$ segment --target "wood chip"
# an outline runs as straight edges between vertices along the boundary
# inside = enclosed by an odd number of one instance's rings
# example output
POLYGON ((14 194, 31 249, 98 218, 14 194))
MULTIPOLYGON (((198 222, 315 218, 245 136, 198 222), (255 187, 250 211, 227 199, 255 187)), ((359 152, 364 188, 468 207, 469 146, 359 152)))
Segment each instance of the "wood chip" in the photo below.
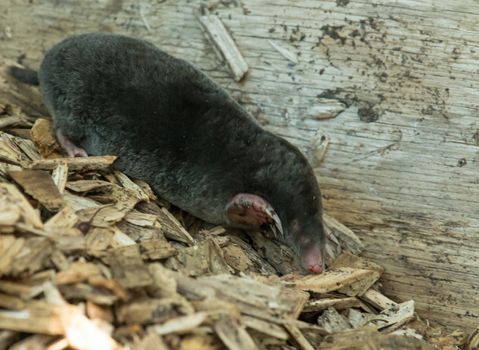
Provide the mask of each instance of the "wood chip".
POLYGON ((69 169, 73 171, 83 172, 87 171, 100 170, 105 169, 111 166, 116 159, 116 156, 92 156, 90 157, 60 158, 52 159, 45 159, 33 161, 30 166, 31 169, 46 170, 52 170, 56 168, 59 164, 66 163, 69 169))
POLYGON ((202 324, 207 319, 208 315, 207 313, 200 312, 195 314, 183 316, 181 317, 173 318, 161 325, 153 326, 151 329, 155 332, 160 335, 164 335, 174 333, 182 333, 190 331, 195 328, 202 324))
POLYGON ((474 331, 469 337, 465 345, 465 349, 468 350, 475 350, 479 349, 479 327, 474 330, 474 331))
POLYGON ((142 242, 139 246, 141 254, 144 259, 149 260, 159 260, 168 258, 175 255, 177 252, 176 248, 169 243, 168 241, 164 240, 150 240, 142 242))
POLYGON ((14 206, 10 206, 6 203, 1 201, 0 206, 0 232, 7 232, 8 228, 9 227, 11 232, 13 227, 20 219, 21 217, 21 209, 18 207, 14 206))
POLYGON ((32 141, 23 138, 11 136, 16 144, 30 160, 37 160, 41 158, 40 154, 37 151, 32 141))
POLYGON ((390 308, 383 311, 376 317, 370 321, 378 327, 378 329, 383 330, 390 332, 398 328, 414 318, 414 306, 415 304, 413 300, 411 300, 396 305, 390 308))
POLYGON ((58 335, 62 335, 64 331, 60 315, 60 311, 58 306, 49 304, 44 302, 33 303, 23 310, 16 311, 0 310, 0 329, 10 330, 24 332, 58 335))
POLYGON ((286 323, 284 326, 291 335, 292 338, 297 348, 297 349, 308 350, 314 350, 314 348, 305 337, 302 333, 300 329, 296 326, 295 325, 286 323))
POLYGON ((6 293, 11 295, 18 296, 23 300, 27 300, 33 298, 39 294, 43 291, 43 287, 40 285, 30 285, 22 283, 2 280, 0 280, 0 292, 6 293))
MULTIPOLYGON (((262 257, 260 253, 255 249, 250 244, 239 238, 234 236, 230 236, 230 242, 235 245, 241 248, 242 253, 240 253, 239 258, 236 258, 237 261, 229 261, 236 259, 233 257, 228 257, 229 247, 231 245, 226 245, 223 249, 226 261, 231 267, 235 268, 235 266, 241 268, 242 264, 247 264, 246 259, 242 257, 243 253, 247 258, 247 260, 251 261, 253 270, 264 275, 271 275, 276 273, 275 269, 266 259, 262 257)), ((233 253, 236 250, 238 249, 233 249, 233 253)))
POLYGON ((224 350, 224 346, 219 339, 215 336, 207 334, 194 334, 189 336, 183 337, 180 345, 179 350, 224 350))
POLYGON ((24 309, 26 305, 24 301, 20 298, 1 293, 0 294, 0 307, 12 310, 19 310, 24 309))
POLYGON ((0 131, 0 162, 5 162, 9 164, 19 165, 23 168, 30 166, 31 161, 22 151, 19 146, 15 143, 15 139, 13 136, 0 131))
POLYGON ((111 241, 111 245, 114 247, 119 247, 123 246, 136 245, 136 242, 116 227, 112 230, 114 233, 111 241))
POLYGON ((39 118, 35 122, 31 130, 32 139, 38 150, 43 158, 60 158, 62 155, 62 151, 53 134, 52 129, 53 129, 51 120, 47 119, 39 118))
POLYGON ((288 49, 279 44, 276 43, 270 40, 268 40, 268 43, 284 57, 290 61, 296 64, 299 63, 297 55, 291 52, 292 51, 288 49))
POLYGON ((318 103, 309 107, 306 112, 306 117, 319 120, 329 119, 334 118, 345 110, 346 108, 345 104, 341 102, 336 99, 331 99, 319 98, 318 103))
POLYGON ((228 349, 233 350, 244 350, 249 349, 253 350, 258 349, 254 341, 251 337, 246 330, 244 325, 239 324, 238 321, 227 315, 224 315, 216 322, 214 328, 219 338, 221 339, 228 349))
POLYGON ((107 189, 112 187, 112 183, 108 182, 109 181, 97 180, 79 180, 75 181, 71 181, 66 184, 66 186, 68 189, 78 193, 82 193, 91 191, 95 190, 95 191, 107 189))
POLYGON ((116 177, 122 186, 130 191, 135 194, 139 201, 148 201, 150 198, 149 194, 127 176, 121 172, 117 171, 114 172, 115 176, 116 177))
POLYGON ((377 271, 363 269, 345 268, 340 268, 336 270, 327 271, 320 275, 311 275, 303 277, 294 281, 294 285, 298 288, 308 291, 319 293, 326 293, 337 290, 343 287, 348 286, 354 283, 373 276, 379 278, 379 275, 377 271))
POLYGON ((189 244, 193 244, 194 240, 191 236, 171 213, 165 208, 161 208, 157 218, 159 226, 163 231, 166 237, 170 239, 189 244))
POLYGON ((313 167, 317 167, 321 164, 323 160, 329 145, 330 139, 327 135, 321 134, 317 134, 311 139, 310 144, 310 148, 314 158, 313 167))
POLYGON ((60 285, 59 289, 63 297, 69 300, 78 300, 83 301, 90 302, 107 307, 112 307, 119 299, 109 291, 86 283, 75 283, 77 284, 60 285))
POLYGON ((120 350, 122 347, 114 340, 110 336, 107 330, 101 328, 98 324, 87 318, 79 308, 68 305, 61 309, 61 320, 65 335, 71 347, 83 350, 109 349, 114 350, 120 350))
POLYGON ((45 230, 52 232, 62 231, 65 233, 71 229, 78 223, 79 219, 72 208, 68 205, 66 205, 58 213, 53 216, 46 222, 44 226, 45 230))
POLYGON ((242 80, 248 70, 248 66, 229 33, 218 16, 211 14, 199 16, 199 21, 203 29, 213 43, 215 47, 226 61, 233 75, 234 79, 238 82, 242 80))
POLYGON ((336 261, 331 265, 331 269, 335 269, 345 267, 373 270, 379 272, 381 275, 384 271, 384 268, 381 266, 373 262, 357 256, 350 253, 346 251, 337 257, 336 261))
POLYGON ((157 199, 157 197, 151 188, 150 185, 143 181, 139 179, 134 179, 133 182, 139 186, 142 190, 143 192, 147 194, 150 201, 156 201, 157 199))
POLYGON ((157 219, 156 215, 144 213, 142 213, 136 210, 132 210, 125 216, 125 220, 130 223, 138 226, 145 227, 155 227, 155 222, 156 224, 157 219))
POLYGON ((352 328, 360 328, 366 325, 368 321, 369 318, 374 317, 373 315, 368 315, 361 312, 355 309, 349 309, 348 312, 348 317, 347 319, 352 328))
POLYGON ((223 252, 224 258, 227 264, 237 271, 244 272, 250 271, 253 268, 254 264, 243 249, 239 246, 235 244, 230 244, 222 248, 223 252))
POLYGON ((322 314, 318 319, 318 325, 324 328, 327 332, 331 333, 335 333, 344 331, 352 328, 347 319, 342 315, 337 312, 334 308, 330 307, 322 313, 322 314))
POLYGON ((334 233, 344 247, 349 250, 354 254, 360 254, 364 248, 363 244, 360 240, 354 233, 354 232, 342 224, 334 218, 323 212, 323 220, 327 228, 334 232, 334 233))
POLYGON ((362 269, 366 269, 372 271, 373 273, 349 285, 342 288, 338 289, 338 291, 349 296, 355 296, 364 294, 377 281, 384 270, 382 267, 374 263, 353 255, 348 252, 346 252, 339 256, 336 260, 331 266, 332 269, 337 269, 346 267, 362 269))
POLYGON ((12 171, 8 174, 13 178, 15 182, 22 186, 26 193, 30 194, 33 198, 37 200, 49 210, 52 211, 57 211, 63 206, 64 202, 62 196, 49 173, 45 171, 37 170, 29 170, 28 169, 21 171, 12 171))
POLYGON ((21 193, 14 185, 5 183, 0 183, 0 202, 9 207, 15 207, 19 209, 21 213, 21 217, 23 221, 27 224, 32 226, 36 228, 41 228, 43 225, 39 215, 38 211, 34 209, 31 205, 21 193))
POLYGON ((229 273, 231 269, 226 263, 223 257, 221 248, 217 245, 213 239, 208 239, 192 247, 190 247, 179 250, 177 254, 167 262, 166 267, 171 266, 178 270, 180 270, 191 276, 198 276, 208 274, 218 274, 229 273))
MULTIPOLYGON (((170 298, 179 299, 182 297, 179 293, 179 290, 177 282, 175 278, 178 274, 166 268, 160 263, 153 263, 148 265, 149 270, 153 278, 154 283, 150 286, 148 288, 149 295, 159 298, 170 298)), ((190 311, 193 312, 192 308, 190 311)), ((183 300, 187 300, 186 298, 183 300)))
POLYGON ((142 227, 135 225, 129 223, 123 220, 116 224, 116 225, 120 231, 127 235, 131 239, 136 242, 141 242, 151 240, 166 240, 163 230, 156 225, 152 228, 148 227, 142 227))
POLYGON ((65 271, 69 269, 71 265, 68 259, 62 251, 58 250, 54 250, 50 258, 50 259, 55 266, 59 271, 65 271))
POLYGON ((96 252, 100 252, 102 257, 107 251, 108 247, 113 246, 113 242, 115 233, 112 229, 108 228, 102 228, 94 227, 88 232, 85 238, 86 248, 90 254, 96 254, 96 252))
POLYGON ((113 249, 109 255, 108 260, 110 266, 112 270, 113 276, 120 285, 124 288, 135 288, 144 287, 152 284, 153 280, 148 268, 144 264, 139 251, 139 247, 135 245, 130 245, 113 249))
MULTIPOLYGON (((169 350, 167 346, 162 339, 160 335, 159 335, 153 331, 149 331, 145 337, 138 341, 133 345, 133 349, 138 350, 169 350)), ((194 349, 192 348, 187 348, 190 349, 194 349)))
POLYGON ((298 271, 298 266, 295 261, 294 254, 290 248, 262 234, 257 232, 252 232, 254 233, 249 233, 249 235, 253 241, 254 246, 256 250, 261 252, 264 254, 264 258, 274 267, 276 271, 280 272, 282 274, 289 274, 298 271))
POLYGON ((253 317, 247 316, 243 316, 242 319, 243 322, 246 327, 262 333, 279 339, 286 340, 289 338, 289 334, 285 330, 284 328, 272 323, 253 317))
POLYGON ((389 309, 395 306, 397 306, 397 303, 393 301, 379 292, 373 289, 370 289, 367 291, 362 295, 361 294, 361 299, 365 301, 375 307, 381 310, 389 309))
POLYGON ((0 235, 0 276, 5 275, 18 276, 23 273, 27 272, 31 274, 40 270, 46 266, 53 249, 53 242, 49 239, 41 237, 36 237, 28 239, 17 238, 7 235, 0 235))
POLYGON ((330 307, 334 307, 337 311, 338 310, 348 309, 354 307, 360 307, 360 301, 355 297, 347 297, 345 298, 326 298, 315 300, 309 300, 306 304, 303 312, 315 312, 325 310, 330 307))
POLYGON ((77 283, 89 280, 89 278, 101 276, 102 272, 98 265, 80 260, 71 264, 67 270, 61 271, 56 274, 55 281, 55 285, 70 284, 77 283))
POLYGON ((77 212, 83 209, 93 208, 97 208, 101 206, 101 204, 91 199, 91 198, 75 195, 67 191, 65 191, 64 195, 63 193, 63 198, 66 203, 69 204, 74 211, 77 212))
MULTIPOLYGON (((131 300, 127 303, 120 306, 116 312, 116 316, 120 322, 130 324, 139 324, 158 323, 169 322, 179 316, 176 300, 169 298, 156 299, 152 298, 143 298, 138 300, 136 299, 131 300)), ((179 320, 183 320, 188 323, 189 319, 180 317, 179 320)), ((163 333, 155 329, 158 334, 167 334, 170 332, 163 333)), ((167 325, 165 329, 171 330, 171 326, 167 325)), ((176 325, 176 321, 172 323, 176 325)), ((194 328, 200 324, 196 324, 194 328)))
POLYGON ((327 343, 323 343, 319 348, 321 350, 360 350, 383 349, 425 350, 432 350, 436 348, 421 340, 411 337, 398 336, 373 333, 373 331, 364 328, 359 330, 355 330, 350 332, 341 332, 329 338, 327 343))
MULTIPOLYGON (((51 346, 56 338, 52 336, 40 334, 36 334, 27 337, 23 339, 8 347, 8 350, 26 350, 24 349, 33 350, 51 350, 52 348, 51 346)), ((68 343, 65 344, 68 346, 68 343)))
POLYGON ((16 115, 14 116, 1 117, 0 120, 0 130, 3 129, 14 126, 23 126, 28 127, 32 125, 30 122, 21 115, 16 115))
POLYGON ((235 303, 240 309, 245 314, 261 318, 276 315, 287 315, 292 318, 297 318, 309 296, 308 294, 298 290, 285 288, 279 285, 270 285, 259 282, 247 277, 239 277, 228 275, 203 276, 197 279, 200 284, 199 288, 211 287, 220 299, 235 303))
POLYGON ((110 227, 114 224, 120 222, 134 205, 134 202, 119 202, 101 206, 100 207, 86 208, 76 212, 80 219, 80 221, 86 222, 98 227, 110 227), (120 208, 116 205, 119 204, 120 208))
POLYGON ((68 166, 66 162, 62 161, 57 164, 57 165, 53 170, 51 175, 53 180, 59 191, 59 192, 63 194, 65 189, 68 178, 68 166))
POLYGON ((106 278, 99 276, 89 276, 88 281, 91 285, 99 287, 106 289, 110 291, 119 299, 123 301, 127 301, 129 299, 129 295, 125 289, 116 281, 112 279, 106 278))

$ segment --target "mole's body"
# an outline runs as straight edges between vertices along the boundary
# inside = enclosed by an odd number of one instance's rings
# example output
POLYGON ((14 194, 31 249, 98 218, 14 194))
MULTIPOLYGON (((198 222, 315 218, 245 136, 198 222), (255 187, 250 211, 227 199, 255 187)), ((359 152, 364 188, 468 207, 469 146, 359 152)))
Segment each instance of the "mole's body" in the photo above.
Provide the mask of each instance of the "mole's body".
POLYGON ((324 235, 322 221, 320 192, 312 169, 299 150, 284 140, 261 128, 246 111, 221 88, 189 63, 166 54, 148 42, 119 35, 96 33, 71 37, 53 47, 44 58, 38 76, 45 102, 53 116, 58 139, 70 155, 118 155, 116 167, 129 175, 148 181, 160 196, 195 216, 211 223, 241 227, 259 226, 276 221, 275 211, 282 224, 282 240, 293 248, 305 268, 313 272, 322 272, 323 266, 324 235))

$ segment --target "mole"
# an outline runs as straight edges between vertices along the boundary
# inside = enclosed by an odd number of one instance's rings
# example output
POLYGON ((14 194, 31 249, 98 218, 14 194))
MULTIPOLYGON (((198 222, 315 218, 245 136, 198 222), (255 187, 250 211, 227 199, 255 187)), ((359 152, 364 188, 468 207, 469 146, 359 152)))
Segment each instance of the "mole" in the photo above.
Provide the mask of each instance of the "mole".
POLYGON ((147 181, 159 196, 196 217, 213 224, 246 229, 271 227, 276 239, 292 248, 298 263, 303 269, 312 273, 322 273, 324 268, 325 234, 322 217, 321 192, 312 168, 300 150, 284 139, 262 128, 249 113, 220 86, 187 61, 171 56, 147 41, 122 35, 109 33, 86 33, 69 37, 52 47, 45 55, 38 72, 11 66, 11 74, 24 83, 39 84, 45 104, 53 118, 55 134, 59 142, 69 156, 114 155, 118 157, 114 166, 128 175, 147 181))

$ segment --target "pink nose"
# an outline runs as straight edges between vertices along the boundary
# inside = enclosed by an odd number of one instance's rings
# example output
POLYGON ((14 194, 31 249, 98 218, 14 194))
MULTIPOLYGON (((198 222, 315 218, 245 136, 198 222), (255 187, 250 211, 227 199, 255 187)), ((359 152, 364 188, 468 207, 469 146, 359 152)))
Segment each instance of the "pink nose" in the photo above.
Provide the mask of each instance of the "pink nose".
POLYGON ((310 265, 309 267, 309 271, 312 273, 319 274, 323 272, 321 271, 323 271, 321 266, 317 264, 315 265, 310 265))

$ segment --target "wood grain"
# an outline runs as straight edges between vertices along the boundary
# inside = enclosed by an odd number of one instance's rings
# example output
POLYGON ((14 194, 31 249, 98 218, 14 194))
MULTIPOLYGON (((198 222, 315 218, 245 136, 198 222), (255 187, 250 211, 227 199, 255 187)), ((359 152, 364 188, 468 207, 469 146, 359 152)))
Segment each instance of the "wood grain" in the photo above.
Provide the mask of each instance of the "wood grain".
POLYGON ((241 84, 231 80, 227 65, 219 60, 193 17, 200 1, 174 0, 142 2, 141 9, 151 30, 146 29, 137 0, 68 1, 52 0, 39 2, 24 0, 3 0, 0 6, 0 53, 10 60, 25 55, 24 64, 36 68, 45 50, 68 34, 97 30, 118 32, 149 39, 170 53, 195 63, 226 88, 270 130, 290 140, 310 156, 309 143, 316 133, 321 132, 331 137, 328 149, 317 173, 322 189, 326 211, 356 232, 366 244, 365 255, 387 268, 384 276, 385 294, 402 301, 414 298, 418 309, 425 317, 453 326, 476 327, 479 319, 479 238, 478 108, 479 94, 479 3, 473 0, 455 1, 410 0, 340 1, 247 0, 223 2, 214 9, 231 34, 249 66, 249 74, 241 84), (319 120, 307 114, 313 106, 329 99, 336 106, 340 102, 348 107, 335 118, 319 120), (269 44, 270 40, 293 53, 298 57, 298 65, 289 61, 269 44))

